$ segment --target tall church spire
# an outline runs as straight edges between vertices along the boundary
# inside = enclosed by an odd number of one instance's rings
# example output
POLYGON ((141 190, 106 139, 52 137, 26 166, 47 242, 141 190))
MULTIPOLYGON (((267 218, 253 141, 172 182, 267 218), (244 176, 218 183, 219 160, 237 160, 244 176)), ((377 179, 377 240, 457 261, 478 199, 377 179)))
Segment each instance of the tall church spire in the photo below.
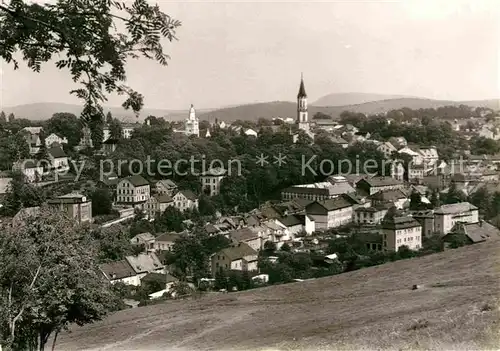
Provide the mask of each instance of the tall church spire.
POLYGON ((307 94, 306 94, 304 82, 303 77, 303 73, 301 73, 301 80, 298 94, 297 98, 307 98, 307 94))

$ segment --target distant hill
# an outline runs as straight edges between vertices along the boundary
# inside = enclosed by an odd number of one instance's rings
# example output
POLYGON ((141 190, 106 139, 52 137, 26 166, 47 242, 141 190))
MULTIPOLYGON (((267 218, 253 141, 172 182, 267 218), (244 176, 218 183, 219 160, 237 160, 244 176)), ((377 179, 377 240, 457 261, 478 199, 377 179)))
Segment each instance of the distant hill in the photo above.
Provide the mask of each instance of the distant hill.
MULTIPOLYGON (((346 110, 368 114, 380 113, 395 109, 406 107, 413 109, 426 108, 435 108, 449 105, 456 106, 463 104, 473 107, 488 107, 496 110, 500 109, 500 100, 453 101, 406 97, 404 98, 396 98, 339 106, 319 106, 315 104, 309 104, 310 119, 318 112, 330 115, 335 119, 339 118, 341 112, 346 110)), ((269 119, 275 117, 296 117, 296 102, 276 101, 225 107, 217 109, 197 109, 197 113, 200 118, 212 121, 217 119, 229 122, 237 120, 247 120, 256 121, 261 117, 269 119)), ((7 114, 12 112, 19 118, 26 118, 32 120, 44 120, 50 118, 55 112, 69 112, 78 115, 81 111, 82 107, 78 105, 57 103, 36 103, 2 108, 7 114)), ((141 113, 140 122, 149 115, 164 117, 168 120, 177 121, 186 118, 188 114, 188 110, 145 109, 141 113)), ((110 111, 116 117, 123 120, 137 121, 132 111, 127 111, 120 107, 105 107, 105 111, 110 111)), ((373 97, 377 94, 366 94, 373 97)))
MULTIPOLYGON (((17 106, 0 108, 7 114, 12 113, 19 118, 26 118, 30 120, 45 120, 50 118, 55 112, 67 112, 72 113, 78 116, 82 110, 82 106, 73 104, 55 103, 34 103, 32 104, 21 105, 17 106)), ((141 111, 139 120, 142 120, 149 115, 153 115, 159 117, 163 117, 168 120, 180 120, 185 119, 188 115, 188 109, 184 110, 146 109, 141 111)), ((120 107, 104 107, 105 112, 111 111, 112 115, 117 118, 123 120, 136 121, 136 115, 130 110, 128 111, 120 107)), ((210 109, 197 111, 201 113, 210 111, 210 109)))
POLYGON ((334 93, 326 95, 311 103, 311 105, 320 106, 342 106, 362 104, 364 103, 383 100, 397 99, 404 98, 410 98, 409 96, 399 95, 376 94, 368 93, 334 93))
MULTIPOLYGON (((397 98, 363 103, 354 105, 334 106, 322 106, 308 105, 310 118, 319 111, 331 116, 335 119, 339 118, 340 114, 345 110, 368 114, 380 113, 405 107, 413 109, 426 108, 435 108, 443 106, 456 106, 463 104, 473 107, 487 107, 495 109, 500 109, 500 100, 458 101, 436 100, 419 98, 397 98)), ((267 118, 280 117, 284 118, 289 117, 295 118, 296 114, 296 103, 292 102, 279 101, 275 102, 259 103, 219 109, 204 113, 199 114, 199 118, 213 120, 217 119, 231 122, 237 120, 257 120, 261 117, 267 118)))

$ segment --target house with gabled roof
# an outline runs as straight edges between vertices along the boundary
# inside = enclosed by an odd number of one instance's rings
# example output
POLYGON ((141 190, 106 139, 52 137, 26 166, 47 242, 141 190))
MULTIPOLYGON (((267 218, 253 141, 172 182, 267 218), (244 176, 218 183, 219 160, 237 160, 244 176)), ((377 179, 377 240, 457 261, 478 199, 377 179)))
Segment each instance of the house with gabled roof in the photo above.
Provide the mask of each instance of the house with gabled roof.
POLYGON ((31 159, 22 160, 14 163, 11 170, 20 172, 24 175, 26 182, 36 182, 37 180, 41 180, 44 170, 41 162, 37 162, 31 159))
POLYGON ((139 278, 140 279, 149 273, 164 273, 164 269, 165 267, 158 258, 155 253, 142 253, 136 256, 126 256, 125 259, 130 265, 139 278))
POLYGON ((116 202, 119 204, 132 206, 137 208, 146 209, 146 204, 150 197, 150 185, 148 181, 140 175, 135 175, 126 178, 120 179, 117 185, 116 192, 117 190, 116 202))
POLYGON ((190 190, 180 190, 176 192, 176 194, 172 197, 173 201, 173 206, 178 209, 182 212, 186 210, 191 210, 198 209, 198 199, 196 195, 190 190))
POLYGON ((161 194, 165 194, 170 196, 174 195, 178 188, 177 186, 172 180, 168 179, 163 179, 158 181, 155 185, 156 193, 161 194))
POLYGON ((62 137, 59 135, 55 133, 51 133, 50 135, 45 138, 45 145, 48 147, 52 147, 54 143, 55 144, 62 145, 62 144, 66 144, 69 142, 68 141, 66 137, 62 137))
POLYGON ((352 202, 343 197, 339 197, 337 198, 313 202, 306 207, 306 215, 312 217, 315 223, 315 230, 325 230, 348 224, 352 222, 353 212, 353 206, 352 202))
POLYGON ((157 195, 150 196, 148 200, 146 205, 149 218, 155 218, 156 215, 164 212, 170 206, 174 206, 174 200, 167 194, 155 194, 157 195))
POLYGON ((222 181, 226 175, 228 171, 223 168, 219 167, 214 167, 216 168, 211 168, 201 174, 200 178, 202 185, 202 190, 209 196, 214 196, 220 194, 220 186, 222 181))
POLYGON ((213 278, 219 271, 230 270, 245 271, 254 272, 258 271, 258 255, 257 251, 245 243, 239 243, 231 247, 223 249, 210 256, 211 264, 211 269, 213 278))
POLYGON ((100 264, 99 267, 105 278, 112 284, 116 283, 121 282, 128 285, 139 286, 141 285, 140 277, 138 276, 136 272, 131 266, 127 260, 124 259, 122 260, 100 264))
POLYGON ((446 234, 442 239, 443 240, 444 248, 448 248, 453 240, 453 237, 457 235, 463 235, 467 244, 472 244, 484 242, 488 240, 491 240, 500 238, 500 230, 496 227, 489 223, 485 221, 480 221, 476 223, 457 223, 450 233, 446 234))
POLYGON ((467 202, 463 202, 459 203, 443 205, 434 211, 435 221, 435 231, 443 235, 448 234, 457 223, 479 223, 479 209, 475 206, 467 202))
POLYGON ((47 149, 47 152, 51 166, 54 170, 58 171, 65 172, 69 170, 69 163, 67 155, 61 147, 52 147, 47 149))
POLYGON ((163 233, 157 236, 154 243, 154 248, 157 252, 164 251, 172 251, 174 247, 175 243, 175 241, 179 239, 179 237, 180 239, 182 234, 173 232, 166 232, 168 233, 163 233))
POLYGON ((231 231, 228 235, 231 240, 235 243, 244 243, 251 247, 252 249, 256 251, 260 250, 263 246, 265 240, 258 232, 254 231, 247 227, 231 231))
POLYGON ((377 176, 376 177, 366 178, 360 180, 356 183, 356 187, 358 191, 364 192, 367 196, 372 195, 379 191, 400 189, 400 190, 404 189, 404 183, 401 181, 391 177, 377 176))
POLYGON ((401 246, 406 246, 412 250, 419 250, 422 246, 422 225, 417 220, 410 216, 399 216, 397 215, 393 217, 384 219, 381 226, 382 230, 383 243, 383 247, 385 250, 398 251, 401 246))
POLYGON ((147 232, 143 233, 141 233, 136 235, 132 238, 130 239, 130 243, 135 246, 141 246, 143 245, 146 251, 148 251, 154 249, 155 239, 155 238, 151 233, 147 232))

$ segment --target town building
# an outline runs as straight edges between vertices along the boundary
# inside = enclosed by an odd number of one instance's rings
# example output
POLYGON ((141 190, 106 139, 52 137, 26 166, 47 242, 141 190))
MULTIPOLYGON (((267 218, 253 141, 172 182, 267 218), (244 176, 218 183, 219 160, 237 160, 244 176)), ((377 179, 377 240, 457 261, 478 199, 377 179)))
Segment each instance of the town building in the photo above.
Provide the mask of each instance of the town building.
POLYGON ((168 179, 162 179, 164 180, 159 180, 155 185, 156 193, 163 195, 164 194, 171 196, 173 196, 177 190, 177 186, 172 180, 168 179))
POLYGON ((477 207, 473 205, 468 202, 464 202, 460 203, 443 205, 434 211, 435 221, 435 232, 436 232, 442 235, 448 234, 457 223, 475 223, 479 222, 479 212, 477 207))
POLYGON ((258 256, 257 251, 253 249, 248 245, 244 243, 239 243, 237 245, 227 248, 221 250, 210 257, 211 263, 211 268, 212 276, 215 277, 217 272, 227 270, 245 271, 254 272, 258 271, 258 256))
POLYGON ((45 138, 45 145, 48 147, 52 147, 53 145, 54 144, 58 144, 55 146, 59 146, 63 144, 67 144, 68 142, 66 137, 62 137, 55 133, 53 133, 51 134, 45 138))
POLYGON ((346 178, 337 176, 330 176, 327 181, 317 183, 297 185, 283 189, 281 193, 282 200, 291 200, 296 198, 300 198, 314 201, 330 199, 338 197, 344 194, 355 193, 356 190, 350 185, 346 178))
POLYGON ((307 96, 304 83, 303 76, 301 76, 301 80, 299 90, 297 97, 297 118, 298 128, 308 133, 310 132, 310 124, 308 118, 307 96))
POLYGON ((426 172, 424 164, 409 164, 408 167, 408 181, 414 183, 420 183, 423 181, 424 177, 426 174, 426 172))
POLYGON ((142 253, 136 256, 126 256, 125 259, 130 265, 140 280, 149 273, 165 273, 165 266, 161 262, 155 253, 142 253))
POLYGON ((82 130, 82 137, 80 140, 78 147, 79 150, 81 150, 89 148, 93 148, 93 142, 91 136, 91 131, 89 127, 83 127, 82 130))
POLYGON ((34 155, 38 153, 41 145, 41 140, 40 135, 43 131, 43 127, 25 127, 20 131, 25 132, 26 138, 26 140, 29 146, 31 156, 32 155, 34 155))
POLYGON ((151 233, 147 232, 143 233, 141 233, 136 235, 132 238, 130 239, 130 243, 135 246, 143 246, 146 251, 154 250, 155 238, 151 233))
POLYGON ((387 204, 378 204, 373 206, 367 207, 362 206, 355 209, 353 213, 353 222, 356 224, 362 225, 366 224, 371 225, 376 225, 381 223, 388 211, 392 206, 386 203, 387 204))
POLYGON ((227 172, 224 168, 219 167, 215 168, 212 168, 205 172, 203 172, 200 178, 202 185, 202 191, 209 196, 214 196, 220 194, 220 187, 221 183, 227 172))
POLYGON ((422 236, 425 237, 431 237, 434 233, 435 224, 434 217, 434 211, 432 210, 424 210, 420 211, 416 211, 412 212, 412 217, 416 219, 422 226, 422 236))
POLYGON ((188 190, 179 190, 173 197, 173 206, 182 212, 186 210, 191 210, 198 209, 198 200, 196 196, 192 191, 188 190))
POLYGON ((47 151, 50 163, 51 163, 51 167, 56 171, 65 172, 69 170, 69 161, 67 156, 63 149, 60 147, 52 147, 47 150, 47 151))
POLYGON ((174 199, 168 195, 166 194, 158 194, 150 196, 147 202, 147 211, 150 218, 155 218, 156 214, 161 213, 162 213, 170 206, 174 206, 174 199))
POLYGON ((182 236, 178 233, 172 232, 170 233, 164 233, 157 236, 155 240, 154 247, 156 252, 167 251, 172 251, 174 247, 176 241, 182 236))
POLYGON ((356 185, 357 190, 366 193, 366 195, 372 195, 379 191, 390 190, 400 190, 404 189, 404 183, 401 181, 391 177, 377 176, 375 177, 362 179, 357 182, 356 185))
POLYGON ((33 160, 28 159, 26 160, 18 161, 13 164, 12 170, 23 174, 27 182, 35 182, 41 180, 42 176, 44 172, 42 165, 33 160))
POLYGON ((113 153, 116 149, 118 145, 119 140, 112 138, 107 138, 102 144, 103 149, 104 153, 109 154, 113 153))
POLYGON ((392 161, 390 165, 390 176, 395 179, 401 182, 404 180, 405 169, 402 163, 395 160, 396 161, 392 161))
POLYGON ((52 207, 62 211, 66 212, 70 218, 76 219, 80 224, 85 223, 92 223, 92 202, 86 196, 76 193, 71 193, 61 196, 57 197, 53 199, 48 200, 48 204, 52 207))
POLYGON ((411 216, 393 216, 395 217, 385 219, 382 223, 381 227, 382 231, 381 232, 383 239, 383 246, 385 250, 394 251, 398 251, 401 246, 406 246, 412 250, 419 250, 422 246, 422 227, 420 223, 411 216))
POLYGON ((229 233, 229 238, 235 243, 242 243, 246 244, 252 248, 253 250, 257 251, 263 248, 263 245, 266 240, 260 235, 258 231, 252 231, 249 227, 239 228, 241 229, 234 230, 229 233))
POLYGON ((123 259, 123 260, 101 264, 99 268, 107 280, 112 284, 120 282, 127 285, 140 286, 140 278, 136 273, 127 260, 123 259))
POLYGON ((386 142, 384 142, 379 145, 378 144, 377 150, 383 153, 386 159, 391 159, 393 154, 396 152, 397 152, 397 148, 388 141, 386 142))
POLYGON ((450 247, 456 236, 457 235, 463 235, 465 240, 465 244, 472 244, 484 242, 488 240, 491 240, 500 238, 500 230, 494 226, 487 222, 483 221, 479 221, 478 223, 457 223, 451 232, 445 235, 442 239, 444 248, 446 249, 450 247))
POLYGON ((306 215, 312 217, 315 223, 315 230, 318 231, 337 227, 351 223, 353 216, 353 204, 343 197, 338 197, 338 198, 316 201, 306 206, 306 215))
POLYGON ((407 206, 409 206, 409 198, 406 193, 399 189, 392 190, 388 190, 380 191, 374 194, 369 196, 368 199, 371 202, 372 206, 377 205, 389 204, 392 208, 392 205, 398 209, 402 209, 407 206))
POLYGON ((116 201, 118 204, 127 205, 138 208, 145 209, 145 205, 148 200, 150 196, 150 185, 148 181, 139 175, 135 175, 120 180, 117 185, 117 194, 116 201))
POLYGON ((422 148, 421 147, 419 151, 422 156, 424 165, 427 167, 431 167, 435 165, 439 160, 439 155, 436 147, 431 146, 433 147, 422 148))

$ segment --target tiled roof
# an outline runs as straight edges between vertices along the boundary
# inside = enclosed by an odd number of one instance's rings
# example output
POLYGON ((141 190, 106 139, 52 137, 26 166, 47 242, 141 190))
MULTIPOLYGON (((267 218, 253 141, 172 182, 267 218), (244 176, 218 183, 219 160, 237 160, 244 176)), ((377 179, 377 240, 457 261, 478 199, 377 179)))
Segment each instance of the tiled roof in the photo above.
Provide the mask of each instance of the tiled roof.
POLYGON ((397 230, 409 228, 418 227, 422 225, 416 220, 412 217, 408 216, 403 216, 401 217, 394 217, 383 221, 382 226, 383 229, 388 229, 397 230))
POLYGON ((179 192, 185 196, 188 199, 192 201, 195 201, 197 198, 195 194, 190 190, 179 190, 179 192))
POLYGON ((304 224, 304 222, 298 217, 294 215, 289 215, 279 218, 278 220, 287 227, 290 227, 302 224, 304 224))
POLYGON ((177 278, 173 276, 168 273, 164 274, 162 273, 158 273, 152 272, 154 273, 149 273, 142 278, 140 282, 157 282, 161 284, 165 284, 175 282, 179 281, 178 280, 177 278))
POLYGON ((248 245, 244 243, 239 243, 238 245, 228 248, 222 249, 221 252, 225 255, 232 261, 236 260, 241 259, 247 256, 252 256, 257 255, 257 252, 248 245))
POLYGON ((67 157, 67 156, 62 148, 58 147, 53 147, 51 148, 50 148, 46 151, 54 158, 62 158, 67 157))
POLYGON ((238 242, 242 242, 258 238, 258 234, 252 231, 248 228, 243 228, 241 229, 235 230, 229 233, 230 237, 236 241, 238 242))
POLYGON ((321 205, 323 207, 328 211, 332 211, 352 206, 352 202, 348 201, 343 197, 339 197, 335 198, 321 201, 317 201, 317 203, 321 205))
POLYGON ((494 238, 500 238, 500 230, 494 226, 484 221, 479 223, 463 223, 462 226, 464 229, 465 235, 467 235, 474 243, 483 241, 494 238))
POLYGON ((158 242, 176 242, 174 241, 178 239, 182 236, 180 234, 173 232, 169 232, 171 233, 163 233, 156 237, 155 241, 158 242))
POLYGON ((122 260, 113 262, 106 263, 99 265, 99 267, 106 277, 106 278, 110 280, 119 279, 135 276, 136 272, 132 268, 127 260, 122 260))
POLYGON ((129 241, 134 242, 135 242, 139 240, 145 242, 154 241, 155 239, 155 238, 151 233, 147 232, 143 233, 141 233, 136 235, 129 241), (133 240, 136 239, 138 240, 133 240))
POLYGON ((434 214, 453 214, 467 212, 473 210, 477 210, 478 208, 468 202, 464 202, 460 203, 443 205, 436 210, 434 214))
POLYGON ((135 187, 149 185, 149 183, 146 179, 139 175, 136 175, 125 178, 135 187))
POLYGON ((371 200, 393 202, 397 201, 401 199, 406 199, 408 195, 404 194, 401 190, 389 190, 385 191, 379 191, 376 193, 368 197, 371 200))
POLYGON ((157 257, 154 253, 148 254, 141 253, 137 256, 128 256, 125 258, 136 273, 151 272, 163 268, 164 266, 157 257))
POLYGON ((226 174, 227 172, 224 168, 218 167, 214 168, 212 168, 202 173, 202 176, 222 176, 226 174))
POLYGON ((358 183, 363 181, 368 183, 371 187, 378 187, 387 186, 400 185, 404 184, 400 181, 391 177, 376 176, 376 177, 361 179, 358 183))
POLYGON ((159 203, 168 203, 173 202, 173 200, 170 196, 166 194, 161 194, 163 195, 156 195, 155 198, 158 202, 159 203))

